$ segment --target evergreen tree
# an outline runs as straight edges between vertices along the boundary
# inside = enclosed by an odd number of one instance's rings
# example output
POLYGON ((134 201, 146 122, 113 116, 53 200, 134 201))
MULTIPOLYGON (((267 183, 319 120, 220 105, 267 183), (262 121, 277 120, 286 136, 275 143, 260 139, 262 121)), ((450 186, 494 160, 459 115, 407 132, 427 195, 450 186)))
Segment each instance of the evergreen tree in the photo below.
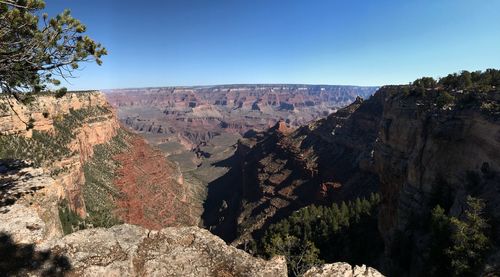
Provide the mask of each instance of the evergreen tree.
POLYGON ((437 83, 437 82, 434 78, 430 77, 423 77, 419 79, 418 79, 413 82, 413 85, 422 88, 432 88, 436 87, 437 83))
POLYGON ((40 16, 40 12, 45 6, 45 2, 41 0, 11 0, 7 1, 0 1, 0 92, 13 95, 19 99, 21 92, 37 92, 45 89, 48 84, 55 86, 60 84, 59 78, 70 78, 81 62, 95 61, 100 66, 102 56, 107 54, 106 49, 92 39, 85 35, 86 27, 78 20, 72 17, 69 10, 67 10, 53 18, 49 19, 47 13, 40 16))
POLYGON ((302 241, 295 236, 287 235, 274 234, 268 243, 264 244, 265 251, 271 255, 269 256, 280 255, 285 257, 287 261, 288 271, 291 276, 300 276, 304 273, 311 267, 323 263, 318 257, 319 251, 312 242, 308 241, 309 240, 302 241))
MULTIPOLYGON (((300 257, 301 250, 308 254, 304 257, 315 257, 331 262, 340 260, 355 263, 371 264, 383 249, 383 244, 377 229, 377 216, 376 209, 379 203, 378 195, 371 195, 369 200, 360 198, 350 202, 342 202, 340 208, 335 202, 330 206, 318 206, 312 205, 301 209, 277 223, 270 226, 260 242, 265 256, 269 257, 280 254, 285 255, 290 268, 297 268, 292 257, 300 257), (294 246, 298 242, 305 250, 294 246)), ((291 274, 295 274, 301 270, 292 270, 291 274)), ((317 260, 312 258, 308 261, 317 260)), ((309 265, 313 262, 307 262, 309 265)))
POLYGON ((465 217, 464 222, 454 217, 451 218, 451 223, 453 231, 451 238, 451 245, 446 251, 451 261, 451 265, 453 272, 456 276, 472 275, 478 266, 482 264, 484 257, 484 255, 489 248, 490 242, 486 233, 489 227, 485 219, 482 214, 485 204, 483 200, 467 196, 467 202, 468 208, 465 213, 465 217))
POLYGON ((426 270, 430 276, 449 276, 450 274, 449 260, 445 252, 446 248, 450 246, 450 231, 451 233, 450 219, 445 215, 445 210, 438 205, 432 210, 430 227, 431 237, 430 247, 427 262, 429 268, 426 270))
POLYGON ((349 217, 350 217, 349 213, 349 209, 346 203, 342 201, 340 209, 340 213, 339 224, 343 226, 349 226, 349 217))

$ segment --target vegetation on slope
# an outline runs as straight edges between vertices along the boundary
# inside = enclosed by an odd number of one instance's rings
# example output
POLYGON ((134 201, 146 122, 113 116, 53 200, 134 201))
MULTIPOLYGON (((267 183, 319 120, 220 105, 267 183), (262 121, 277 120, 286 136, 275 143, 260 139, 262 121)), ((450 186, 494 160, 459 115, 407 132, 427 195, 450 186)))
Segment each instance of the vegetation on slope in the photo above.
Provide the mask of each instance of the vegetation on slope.
POLYGON ((430 99, 437 108, 448 108, 455 105, 459 108, 465 108, 477 105, 481 111, 487 115, 498 117, 500 114, 500 105, 496 99, 487 96, 491 92, 500 92, 500 70, 492 69, 488 69, 484 71, 474 71, 476 72, 463 71, 459 73, 450 74, 445 77, 436 80, 430 77, 424 77, 416 80, 408 86, 399 87, 397 86, 392 87, 398 91, 402 90, 405 95, 412 96, 417 96, 424 99, 430 99))
POLYGON ((120 191, 113 186, 116 168, 120 166, 113 158, 113 156, 122 152, 128 148, 127 139, 129 135, 126 131, 120 129, 117 134, 110 142, 94 146, 94 154, 92 158, 84 164, 85 183, 83 187, 83 195, 85 202, 88 215, 86 222, 92 224, 93 227, 110 227, 121 222, 114 213, 115 208, 114 199, 120 196, 120 191))
POLYGON ((67 207, 67 203, 64 201, 60 203, 59 212, 60 218, 65 235, 74 231, 91 227, 110 227, 114 225, 122 223, 114 213, 116 206, 114 203, 116 198, 120 197, 120 192, 113 184, 116 169, 121 165, 113 159, 114 155, 121 153, 129 147, 126 139, 130 136, 126 131, 119 129, 118 133, 110 142, 94 146, 94 154, 92 158, 84 164, 84 169, 85 183, 83 186, 83 197, 85 202, 87 213, 87 217, 83 219, 79 217, 67 207))
MULTIPOLYGON (((486 204, 483 199, 467 196, 466 199, 466 208, 463 214, 459 217, 452 216, 448 215, 448 210, 437 204, 428 216, 429 217, 419 224, 415 224, 412 231, 417 231, 423 234, 427 234, 428 239, 419 242, 423 244, 424 253, 422 253, 425 267, 419 269, 416 274, 420 276, 475 276, 484 270, 498 270, 498 268, 492 269, 485 265, 485 258, 489 252, 496 244, 494 235, 491 231, 497 227, 489 224, 492 222, 485 211, 486 204)), ((392 259, 401 267, 403 271, 409 269, 411 262, 411 252, 415 245, 402 235, 397 237, 397 243, 399 250, 393 255, 392 259)), ((398 276, 404 273, 398 272, 398 276)))
POLYGON ((290 276, 299 276, 312 266, 328 262, 344 261, 354 264, 367 264, 372 265, 383 252, 383 243, 377 230, 377 209, 380 199, 377 194, 373 194, 367 199, 357 199, 350 202, 343 202, 339 205, 334 203, 330 206, 317 206, 313 205, 300 209, 287 218, 269 227, 264 236, 257 244, 258 249, 257 253, 266 257, 277 255, 282 255, 286 257, 290 276))
POLYGON ((480 199, 467 196, 467 208, 463 219, 447 216, 444 209, 438 205, 432 211, 430 227, 431 241, 428 258, 429 274, 433 276, 470 276, 474 274, 484 262, 485 255, 491 246, 491 240, 489 232, 490 227, 484 215, 485 202, 480 199))
POLYGON ((81 127, 84 123, 90 123, 105 120, 104 116, 108 116, 110 112, 106 107, 92 107, 75 110, 70 110, 69 114, 55 118, 54 121, 54 133, 35 131, 34 129, 32 138, 28 138, 21 136, 8 135, 0 136, 0 159, 31 160, 35 166, 40 166, 43 164, 49 164, 54 161, 60 160, 73 154, 68 148, 68 144, 75 138, 77 129, 81 127))
POLYGON ((69 234, 76 230, 84 229, 85 227, 85 221, 77 214, 73 211, 71 209, 66 199, 60 201, 58 208, 60 222, 61 222, 62 229, 64 234, 69 234))

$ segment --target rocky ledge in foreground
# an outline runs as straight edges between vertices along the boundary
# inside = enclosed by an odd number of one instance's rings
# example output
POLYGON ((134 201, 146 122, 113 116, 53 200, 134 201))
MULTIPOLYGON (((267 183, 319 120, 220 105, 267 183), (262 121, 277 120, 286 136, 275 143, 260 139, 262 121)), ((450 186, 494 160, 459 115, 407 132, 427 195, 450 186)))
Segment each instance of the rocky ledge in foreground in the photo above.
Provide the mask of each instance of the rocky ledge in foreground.
MULTIPOLYGON (((100 228, 82 230, 58 239, 46 242, 40 245, 26 244, 15 244, 9 235, 0 233, 0 276, 46 276, 225 276, 287 276, 287 267, 284 257, 277 256, 268 261, 253 257, 249 254, 226 244, 223 240, 213 235, 209 231, 195 227, 169 227, 156 232, 137 226, 125 224, 115 226, 108 229, 100 228)), ((382 275, 374 269, 363 266, 353 268, 347 263, 326 264, 320 268, 312 268, 304 276, 371 276, 378 277, 382 275)))
POLYGON ((347 263, 343 263, 339 262, 340 263, 326 264, 321 267, 314 267, 307 271, 304 275, 304 277, 329 277, 333 276, 350 277, 384 277, 381 273, 374 269, 370 267, 366 267, 365 265, 359 266, 355 266, 353 267, 347 263))
POLYGON ((10 276, 14 275, 85 276, 286 276, 287 269, 285 259, 281 257, 276 257, 269 261, 253 257, 243 251, 227 245, 223 241, 206 230, 195 227, 171 227, 156 231, 152 231, 133 225, 123 224, 107 229, 101 228, 82 230, 66 236, 60 239, 47 242, 38 246, 28 245, 17 245, 10 241, 8 235, 0 235, 0 271, 10 276))

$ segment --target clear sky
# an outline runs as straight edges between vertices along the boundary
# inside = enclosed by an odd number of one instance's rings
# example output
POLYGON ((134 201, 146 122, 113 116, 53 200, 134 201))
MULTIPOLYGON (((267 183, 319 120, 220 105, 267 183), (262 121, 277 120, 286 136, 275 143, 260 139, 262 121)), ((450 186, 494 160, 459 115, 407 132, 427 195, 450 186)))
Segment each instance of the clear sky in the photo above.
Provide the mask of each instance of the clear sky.
POLYGON ((101 67, 87 63, 67 87, 71 89, 97 89, 154 86, 259 83, 287 83, 377 85, 406 83, 422 76, 439 77, 451 72, 492 68, 500 68, 500 0, 376 0, 190 0, 46 0, 48 15, 53 15, 67 8, 88 27, 88 35, 105 45, 109 53, 101 67))

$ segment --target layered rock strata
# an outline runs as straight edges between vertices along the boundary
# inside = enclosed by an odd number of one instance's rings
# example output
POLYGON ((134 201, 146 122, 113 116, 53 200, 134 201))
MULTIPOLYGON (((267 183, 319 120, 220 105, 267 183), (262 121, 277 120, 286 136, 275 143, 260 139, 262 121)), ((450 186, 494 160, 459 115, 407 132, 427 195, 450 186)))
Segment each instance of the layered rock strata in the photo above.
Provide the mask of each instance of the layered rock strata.
POLYGON ((365 101, 359 98, 352 104, 325 118, 296 129, 290 128, 284 122, 280 122, 266 132, 256 133, 240 141, 233 162, 233 167, 229 173, 210 184, 204 215, 205 224, 215 233, 236 245, 242 245, 253 237, 257 238, 262 235, 268 225, 285 217, 295 210, 313 203, 318 204, 351 199, 368 195, 378 190, 378 178, 373 172, 373 151, 382 112, 382 98, 379 94, 365 101))

